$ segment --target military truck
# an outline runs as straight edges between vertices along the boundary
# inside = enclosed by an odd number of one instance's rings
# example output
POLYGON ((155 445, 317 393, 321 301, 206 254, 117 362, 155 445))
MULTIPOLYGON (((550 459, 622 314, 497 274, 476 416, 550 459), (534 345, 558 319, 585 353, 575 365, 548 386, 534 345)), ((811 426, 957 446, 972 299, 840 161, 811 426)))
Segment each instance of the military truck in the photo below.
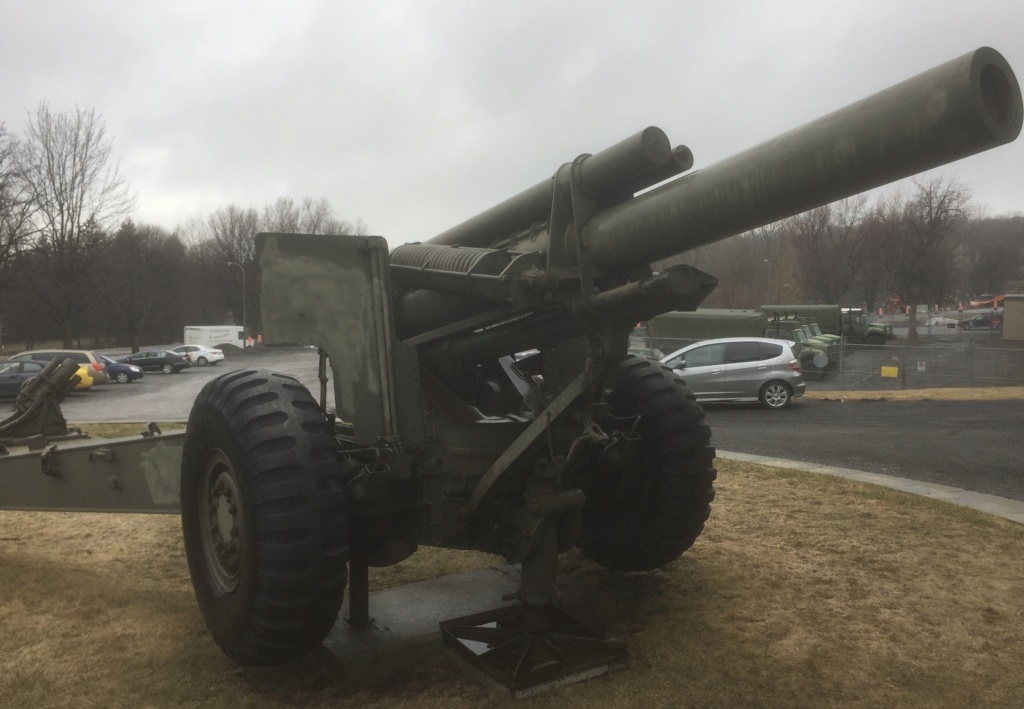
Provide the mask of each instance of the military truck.
POLYGON ((862 308, 845 308, 839 305, 761 305, 760 310, 774 317, 794 317, 817 323, 825 334, 840 335, 846 338, 849 342, 873 345, 884 345, 892 336, 892 328, 882 323, 871 323, 862 308))

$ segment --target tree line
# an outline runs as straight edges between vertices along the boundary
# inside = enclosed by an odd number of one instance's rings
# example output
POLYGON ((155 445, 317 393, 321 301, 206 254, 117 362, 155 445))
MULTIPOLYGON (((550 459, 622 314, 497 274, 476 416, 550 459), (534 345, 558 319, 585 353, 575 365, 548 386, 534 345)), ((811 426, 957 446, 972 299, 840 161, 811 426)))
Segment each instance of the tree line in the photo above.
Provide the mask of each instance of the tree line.
MULTIPOLYGON (((888 310, 909 307, 914 315, 919 305, 953 308, 977 295, 1024 291, 1024 215, 987 217, 972 205, 970 190, 954 178, 940 176, 914 182, 911 189, 897 188, 870 200, 865 194, 848 198, 666 260, 661 267, 684 261, 716 276, 720 284, 705 302, 704 307, 753 308, 763 304, 807 304, 830 303, 888 310)), ((916 336, 916 317, 911 317, 911 337, 916 336)))
MULTIPOLYGON (((0 343, 34 344, 57 339, 66 347, 131 346, 180 341, 184 325, 235 323, 254 333, 259 331, 258 273, 254 267, 254 236, 261 231, 336 234, 366 234, 366 224, 339 219, 326 199, 283 197, 261 208, 227 205, 204 217, 193 217, 173 230, 132 220, 136 200, 117 162, 103 120, 92 108, 56 113, 44 103, 28 115, 24 135, 15 135, 0 122, 0 343)), ((1024 216, 984 217, 972 206, 970 189, 953 179, 941 176, 914 183, 912 190, 896 189, 871 201, 861 194, 680 255, 658 265, 687 262, 718 277, 719 285, 704 305, 710 307, 754 307, 766 303, 839 303, 873 308, 925 304, 953 305, 979 293, 1024 292, 1024 216)))
POLYGON ((102 118, 93 109, 78 109, 68 113, 53 112, 45 103, 29 114, 23 135, 16 135, 0 122, 0 348, 6 343, 27 347, 57 339, 65 347, 140 346, 181 341, 184 325, 237 323, 256 333, 260 319, 258 274, 254 266, 254 236, 261 231, 333 234, 366 234, 367 225, 338 218, 325 198, 281 198, 260 208, 231 205, 219 208, 207 217, 193 217, 172 231, 132 220, 136 199, 119 167, 102 118))

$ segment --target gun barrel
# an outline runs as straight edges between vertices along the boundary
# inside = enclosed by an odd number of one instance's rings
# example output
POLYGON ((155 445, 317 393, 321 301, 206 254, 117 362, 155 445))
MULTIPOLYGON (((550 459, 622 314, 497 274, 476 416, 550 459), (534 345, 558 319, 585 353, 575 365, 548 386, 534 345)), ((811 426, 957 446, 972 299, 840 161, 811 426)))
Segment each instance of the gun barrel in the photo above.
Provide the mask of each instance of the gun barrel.
POLYGON ((997 51, 986 47, 952 60, 797 129, 598 214, 588 223, 585 236, 592 265, 606 272, 620 272, 662 259, 887 183, 1013 141, 1021 130, 1023 112, 1020 88, 1010 66, 997 51))
MULTIPOLYGON (((578 160, 580 178, 584 187, 596 195, 620 194, 625 192, 623 185, 643 179, 645 174, 662 169, 667 164, 682 161, 679 153, 673 150, 666 135, 661 129, 652 126, 594 155, 582 155, 578 160)), ((507 237, 516 231, 547 220, 550 216, 552 207, 553 178, 549 178, 429 240, 429 244, 487 247, 507 237)), ((657 183, 649 180, 648 185, 657 183)), ((666 173, 664 179, 671 175, 666 173)))

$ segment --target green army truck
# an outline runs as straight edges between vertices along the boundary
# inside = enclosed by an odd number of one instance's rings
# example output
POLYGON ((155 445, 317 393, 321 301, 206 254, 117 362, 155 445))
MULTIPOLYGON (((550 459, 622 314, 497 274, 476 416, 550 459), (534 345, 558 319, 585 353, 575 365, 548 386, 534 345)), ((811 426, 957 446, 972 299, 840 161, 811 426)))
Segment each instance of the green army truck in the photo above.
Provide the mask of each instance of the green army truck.
POLYGON ((841 343, 841 337, 825 334, 813 319, 782 314, 773 312, 765 314, 769 316, 768 325, 769 333, 776 332, 767 336, 783 339, 789 339, 800 342, 798 338, 798 332, 802 331, 804 337, 811 346, 826 353, 830 364, 837 364, 840 357, 841 343))
POLYGON ((850 342, 874 345, 884 345, 892 336, 892 328, 882 323, 871 323, 862 308, 845 308, 838 305, 763 305, 759 310, 773 317, 793 317, 817 323, 825 334, 842 335, 850 342))

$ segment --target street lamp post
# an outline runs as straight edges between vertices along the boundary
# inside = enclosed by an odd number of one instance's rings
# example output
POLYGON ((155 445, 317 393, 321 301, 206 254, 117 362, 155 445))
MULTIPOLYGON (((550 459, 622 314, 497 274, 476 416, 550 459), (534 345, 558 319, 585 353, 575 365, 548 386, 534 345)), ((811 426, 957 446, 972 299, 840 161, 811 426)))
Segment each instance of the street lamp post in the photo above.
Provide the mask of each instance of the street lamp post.
POLYGON ((242 310, 243 346, 244 347, 246 340, 246 296, 245 273, 244 267, 240 264, 235 262, 227 262, 227 266, 234 266, 240 268, 242 279, 242 310))
POLYGON ((771 262, 767 259, 762 260, 768 265, 767 276, 767 299, 769 304, 771 304, 771 262))

